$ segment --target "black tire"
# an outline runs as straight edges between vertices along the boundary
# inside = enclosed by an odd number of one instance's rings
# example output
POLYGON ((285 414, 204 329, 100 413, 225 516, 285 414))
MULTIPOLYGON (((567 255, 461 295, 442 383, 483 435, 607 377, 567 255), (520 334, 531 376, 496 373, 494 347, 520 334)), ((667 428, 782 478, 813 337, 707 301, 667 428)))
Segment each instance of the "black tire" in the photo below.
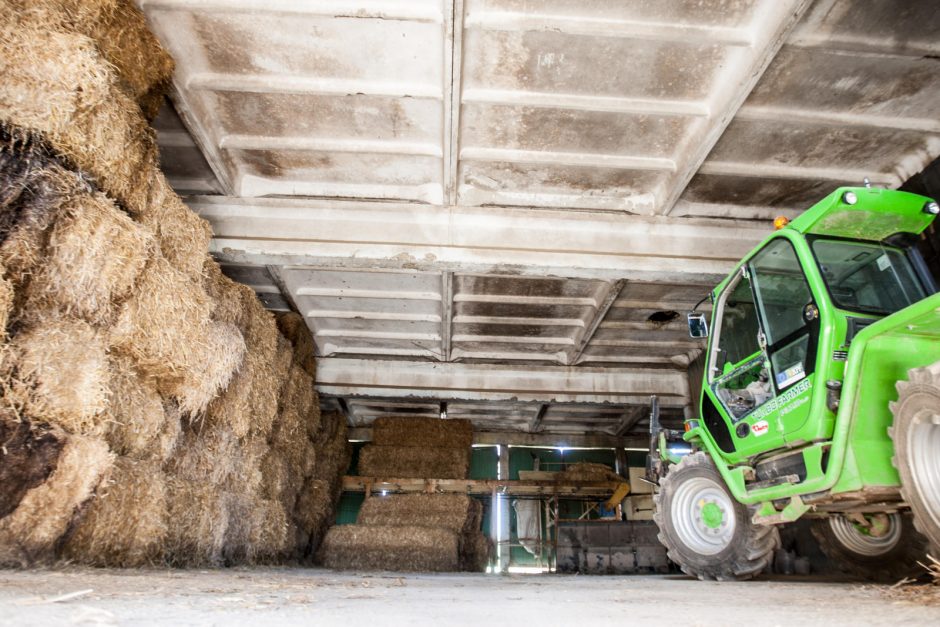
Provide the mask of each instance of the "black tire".
POLYGON ((900 476, 902 498, 911 508, 915 528, 932 543, 932 555, 940 558, 940 452, 940 367, 940 361, 930 366, 909 370, 909 380, 896 383, 899 400, 890 406, 894 417, 893 426, 888 430, 894 442, 895 454, 892 461, 900 476))
POLYGON ((836 514, 826 518, 813 520, 811 529, 820 549, 829 561, 829 566, 835 570, 857 578, 887 583, 894 583, 906 577, 916 578, 925 571, 917 562, 924 562, 927 544, 926 539, 915 530, 910 515, 897 513, 889 515, 890 524, 898 528, 888 534, 896 533, 898 538, 889 545, 880 548, 875 544, 864 548, 867 553, 857 551, 849 544, 861 542, 863 546, 867 542, 878 543, 877 539, 866 539, 865 534, 852 532, 854 525, 844 516, 836 514))
POLYGON ((703 580, 733 581, 750 579, 762 572, 772 561, 774 549, 780 544, 776 527, 752 524, 749 508, 734 499, 710 458, 704 451, 686 456, 669 470, 660 483, 660 490, 654 497, 655 508, 654 520, 659 529, 658 539, 666 547, 668 555, 685 573, 703 580), (716 528, 702 521, 706 519, 707 496, 693 503, 689 500, 692 495, 706 494, 697 487, 705 488, 720 501, 721 521, 716 528), (722 540, 717 539, 708 547, 710 529, 722 535, 722 540), (689 524, 694 525, 696 520, 699 524, 690 530, 689 524), (727 498, 721 500, 720 492, 727 498))

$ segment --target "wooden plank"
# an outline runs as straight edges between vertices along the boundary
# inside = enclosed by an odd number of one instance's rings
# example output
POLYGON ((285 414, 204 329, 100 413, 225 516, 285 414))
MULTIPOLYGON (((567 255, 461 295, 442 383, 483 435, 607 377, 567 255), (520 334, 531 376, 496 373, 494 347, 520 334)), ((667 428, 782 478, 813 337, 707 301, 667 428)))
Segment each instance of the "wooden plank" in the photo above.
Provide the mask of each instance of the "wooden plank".
POLYGON ((574 482, 539 480, 494 480, 397 478, 384 478, 353 476, 344 476, 343 481, 343 490, 349 492, 438 493, 458 493, 482 495, 502 494, 516 496, 563 496, 567 498, 607 498, 618 491, 629 488, 627 482, 574 482))

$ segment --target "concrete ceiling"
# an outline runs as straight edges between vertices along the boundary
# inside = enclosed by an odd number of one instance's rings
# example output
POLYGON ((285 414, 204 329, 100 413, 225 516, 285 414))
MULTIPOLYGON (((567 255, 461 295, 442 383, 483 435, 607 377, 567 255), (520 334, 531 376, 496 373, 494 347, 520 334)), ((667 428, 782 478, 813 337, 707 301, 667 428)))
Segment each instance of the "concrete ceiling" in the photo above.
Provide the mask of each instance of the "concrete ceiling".
POLYGON ((214 251, 230 275, 254 287, 271 309, 295 308, 307 317, 321 358, 318 384, 327 404, 344 407, 353 425, 365 426, 378 414, 470 416, 481 429, 565 433, 637 434, 645 428, 641 408, 653 392, 661 397, 666 415, 676 420, 691 400, 684 370, 701 349, 667 313, 688 311, 737 259, 768 233, 768 220, 779 214, 795 215, 837 186, 862 181, 895 188, 940 154, 940 14, 934 0, 643 0, 615 3, 604 0, 413 0, 409 1, 139 0, 155 31, 178 61, 172 104, 156 122, 166 174, 215 229, 214 251))

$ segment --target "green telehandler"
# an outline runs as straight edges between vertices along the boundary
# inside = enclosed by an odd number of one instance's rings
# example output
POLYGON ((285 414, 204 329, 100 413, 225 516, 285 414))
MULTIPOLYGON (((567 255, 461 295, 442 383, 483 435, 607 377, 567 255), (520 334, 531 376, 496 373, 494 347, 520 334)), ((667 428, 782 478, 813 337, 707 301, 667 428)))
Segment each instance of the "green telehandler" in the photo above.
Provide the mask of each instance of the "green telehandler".
POLYGON ((767 567, 779 542, 778 527, 805 519, 826 558, 842 570, 875 578, 900 578, 940 542, 940 295, 915 243, 939 212, 936 201, 906 192, 864 187, 838 189, 789 223, 778 218, 777 229, 741 261, 732 273, 711 292, 711 320, 701 311, 688 314, 690 335, 708 340, 698 415, 686 420, 684 432, 657 429, 651 440, 651 477, 659 484, 654 519, 670 558, 687 573, 701 579, 736 580, 752 578, 767 567))

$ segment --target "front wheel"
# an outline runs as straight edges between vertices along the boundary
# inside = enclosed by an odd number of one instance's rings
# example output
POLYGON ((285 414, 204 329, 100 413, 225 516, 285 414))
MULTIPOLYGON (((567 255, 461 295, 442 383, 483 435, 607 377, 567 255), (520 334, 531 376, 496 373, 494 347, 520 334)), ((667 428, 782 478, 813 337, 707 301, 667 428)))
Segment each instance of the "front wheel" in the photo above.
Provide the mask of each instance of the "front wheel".
POLYGON ((895 454, 892 460, 900 476, 902 497, 911 507, 915 527, 932 542, 934 551, 940 551, 940 465, 940 373, 940 361, 928 367, 916 368, 909 371, 909 381, 897 382, 898 401, 890 406, 894 417, 893 424, 889 432, 894 441, 895 454))
POLYGON ((917 576, 923 569, 918 567, 918 561, 925 561, 926 539, 915 530, 910 516, 898 513, 884 514, 862 514, 851 518, 844 515, 833 515, 823 519, 814 520, 811 529, 820 549, 835 569, 847 574, 866 579, 884 582, 894 582, 909 576, 917 576))
POLYGON ((706 453, 698 452, 685 457, 667 473, 660 483, 660 491, 654 496, 655 508, 654 519, 660 531, 658 538, 667 549, 669 558, 686 573, 700 579, 731 580, 750 579, 758 574, 771 562, 773 551, 779 543, 777 531, 773 527, 753 524, 747 507, 738 502, 732 497, 714 464, 706 453))

